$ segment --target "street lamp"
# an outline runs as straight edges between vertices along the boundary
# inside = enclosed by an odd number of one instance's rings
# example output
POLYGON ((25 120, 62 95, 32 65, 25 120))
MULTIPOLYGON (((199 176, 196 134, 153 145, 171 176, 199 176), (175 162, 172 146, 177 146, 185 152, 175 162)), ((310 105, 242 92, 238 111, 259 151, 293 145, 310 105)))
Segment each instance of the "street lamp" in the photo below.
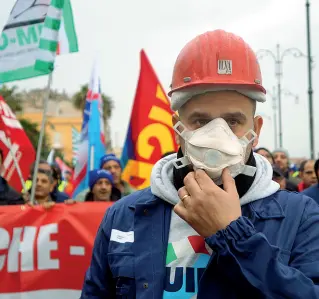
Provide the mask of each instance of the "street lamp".
POLYGON ((267 49, 262 49, 257 52, 257 56, 259 60, 266 56, 270 56, 274 59, 275 63, 275 75, 277 79, 277 83, 278 103, 279 125, 279 144, 281 148, 283 145, 282 122, 282 117, 281 94, 282 90, 281 85, 281 79, 283 74, 282 69, 282 65, 284 57, 290 54, 297 58, 302 57, 307 57, 306 55, 302 53, 299 49, 295 48, 289 48, 281 52, 279 43, 276 46, 276 54, 275 54, 271 51, 267 49))
POLYGON ((312 78, 312 64, 311 47, 311 43, 310 22, 310 1, 306 0, 306 12, 307 34, 307 45, 308 57, 307 55, 308 61, 308 91, 309 119, 310 141, 310 145, 311 159, 315 159, 314 138, 314 127, 313 106, 313 99, 312 78))
MULTIPOLYGON (((277 100, 276 93, 278 94, 280 93, 276 92, 276 88, 274 85, 272 92, 271 92, 267 90, 267 94, 271 94, 270 95, 272 98, 273 119, 274 125, 273 123, 274 129, 274 140, 275 148, 278 148, 278 142, 277 144, 278 139, 277 130, 277 100)), ((291 96, 295 98, 295 104, 298 104, 299 102, 299 96, 289 91, 284 89, 285 90, 281 90, 280 94, 282 93, 287 96, 291 96)))
POLYGON ((274 141, 275 149, 279 148, 278 147, 277 140, 278 142, 277 129, 277 109, 276 92, 276 88, 274 85, 272 92, 267 91, 267 93, 271 95, 272 99, 273 118, 274 125, 273 123, 274 129, 274 141))

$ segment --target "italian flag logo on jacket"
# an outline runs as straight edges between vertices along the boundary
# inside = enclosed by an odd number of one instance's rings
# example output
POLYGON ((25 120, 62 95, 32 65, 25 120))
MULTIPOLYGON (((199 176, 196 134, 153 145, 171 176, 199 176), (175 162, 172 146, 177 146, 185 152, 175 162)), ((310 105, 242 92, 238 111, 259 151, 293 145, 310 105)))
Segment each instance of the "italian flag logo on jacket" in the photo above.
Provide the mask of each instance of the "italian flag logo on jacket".
POLYGON ((175 298, 186 299, 197 298, 198 282, 206 267, 209 261, 212 251, 201 236, 193 235, 184 238, 178 241, 169 243, 167 248, 166 265, 166 281, 164 294, 163 298, 166 299, 175 298))

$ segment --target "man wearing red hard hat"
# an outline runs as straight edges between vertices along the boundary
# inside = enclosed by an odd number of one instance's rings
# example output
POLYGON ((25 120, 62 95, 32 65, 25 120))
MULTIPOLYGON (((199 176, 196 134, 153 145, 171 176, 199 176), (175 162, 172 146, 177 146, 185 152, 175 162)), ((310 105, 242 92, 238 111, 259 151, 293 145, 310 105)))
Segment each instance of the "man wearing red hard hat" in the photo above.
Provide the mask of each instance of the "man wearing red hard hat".
POLYGON ((188 43, 179 54, 174 69, 170 94, 172 109, 178 112, 173 118, 176 139, 180 146, 178 153, 163 158, 153 168, 150 188, 132 194, 113 205, 108 211, 97 234, 91 264, 86 275, 81 298, 135 298, 144 299, 195 298, 202 299, 215 298, 319 298, 319 229, 319 206, 311 199, 300 194, 279 190, 279 184, 272 180, 273 170, 268 160, 252 151, 257 144, 263 121, 260 116, 255 116, 256 103, 266 101, 259 65, 255 53, 239 36, 221 30, 217 30, 200 35, 188 43))

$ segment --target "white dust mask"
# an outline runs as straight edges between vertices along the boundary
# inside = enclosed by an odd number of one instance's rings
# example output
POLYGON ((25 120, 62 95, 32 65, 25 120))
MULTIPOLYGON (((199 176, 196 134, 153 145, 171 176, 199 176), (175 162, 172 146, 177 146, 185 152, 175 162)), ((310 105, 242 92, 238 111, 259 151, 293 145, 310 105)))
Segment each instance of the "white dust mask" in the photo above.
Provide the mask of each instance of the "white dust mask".
POLYGON ((225 120, 221 118, 218 118, 213 120, 204 126, 196 130, 192 131, 188 130, 180 121, 175 124, 174 129, 185 141, 184 157, 178 159, 173 162, 175 167, 178 169, 186 166, 192 164, 195 170, 198 169, 203 169, 213 180, 218 185, 222 184, 221 177, 223 169, 228 168, 232 177, 234 178, 239 174, 244 174, 252 177, 256 171, 256 167, 245 165, 246 151, 247 147, 257 136, 253 130, 249 130, 244 136, 239 139, 232 131, 225 120), (252 138, 248 140, 247 135, 251 134, 252 138))

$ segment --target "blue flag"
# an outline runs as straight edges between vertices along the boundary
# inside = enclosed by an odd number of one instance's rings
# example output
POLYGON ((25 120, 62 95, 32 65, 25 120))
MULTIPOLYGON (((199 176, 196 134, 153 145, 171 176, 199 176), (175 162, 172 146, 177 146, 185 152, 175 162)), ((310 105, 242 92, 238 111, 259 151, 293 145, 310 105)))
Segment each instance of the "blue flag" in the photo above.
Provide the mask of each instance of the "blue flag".
POLYGON ((77 196, 80 193, 88 188, 88 174, 90 170, 99 168, 99 160, 104 155, 106 150, 105 145, 105 141, 103 117, 103 105, 101 95, 100 80, 97 69, 96 63, 93 68, 93 69, 83 115, 83 119, 80 142, 79 142, 74 175, 74 182, 75 190, 74 188, 73 198, 77 196))
POLYGON ((98 100, 93 100, 91 104, 90 118, 88 124, 88 164, 86 178, 86 183, 88 186, 89 178, 89 172, 92 170, 99 169, 100 165, 100 160, 105 153, 105 147, 101 139, 100 122, 100 118, 99 105, 98 100))

